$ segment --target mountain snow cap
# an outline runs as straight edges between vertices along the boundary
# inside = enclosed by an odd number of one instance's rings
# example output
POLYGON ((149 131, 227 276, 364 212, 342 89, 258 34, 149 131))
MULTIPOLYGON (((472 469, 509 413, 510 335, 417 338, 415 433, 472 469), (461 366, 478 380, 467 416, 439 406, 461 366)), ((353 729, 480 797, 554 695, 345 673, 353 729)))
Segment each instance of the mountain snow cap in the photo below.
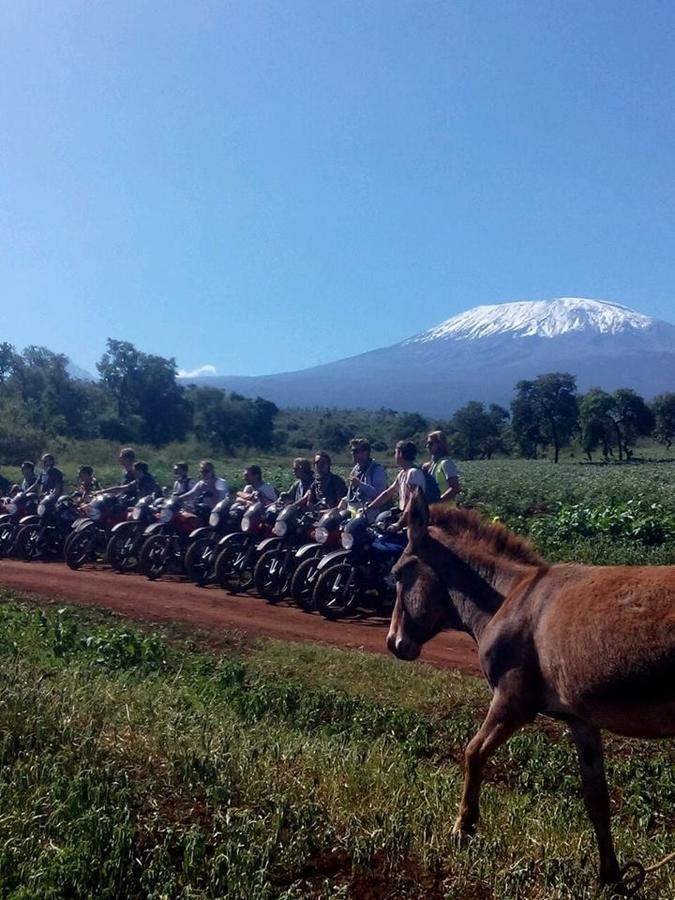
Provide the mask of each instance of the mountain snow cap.
POLYGON ((631 330, 645 330, 656 323, 652 318, 612 302, 580 298, 560 298, 551 300, 510 302, 502 304, 478 306, 451 318, 440 324, 410 339, 404 343, 422 343, 446 339, 477 339, 509 333, 517 337, 556 337, 566 333, 587 331, 603 334, 615 334, 631 330))

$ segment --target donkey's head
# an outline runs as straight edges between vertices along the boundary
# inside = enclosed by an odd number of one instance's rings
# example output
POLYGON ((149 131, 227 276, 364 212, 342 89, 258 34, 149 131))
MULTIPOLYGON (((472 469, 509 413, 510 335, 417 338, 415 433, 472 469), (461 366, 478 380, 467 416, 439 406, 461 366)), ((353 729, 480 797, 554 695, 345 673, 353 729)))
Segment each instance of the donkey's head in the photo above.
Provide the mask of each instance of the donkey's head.
POLYGON ((447 589, 432 565, 433 548, 427 534, 429 515, 428 505, 422 491, 418 489, 409 509, 408 534, 408 544, 392 571, 397 583, 397 596, 386 641, 389 650, 401 659, 412 660, 419 656, 422 645, 440 631, 447 622, 448 614, 447 589))

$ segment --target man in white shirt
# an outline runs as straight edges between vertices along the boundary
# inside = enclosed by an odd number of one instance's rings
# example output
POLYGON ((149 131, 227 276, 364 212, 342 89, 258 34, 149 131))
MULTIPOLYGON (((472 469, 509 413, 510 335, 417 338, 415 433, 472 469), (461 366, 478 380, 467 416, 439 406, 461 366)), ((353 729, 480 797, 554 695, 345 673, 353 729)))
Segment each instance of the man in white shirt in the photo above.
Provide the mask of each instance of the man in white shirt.
POLYGON ((397 497, 401 515, 397 523, 388 527, 389 532, 394 533, 402 531, 407 523, 408 508, 412 499, 414 487, 420 487, 424 492, 425 486, 425 476, 421 469, 415 467, 415 459, 417 451, 416 445, 411 440, 397 442, 394 456, 396 464, 400 467, 400 471, 392 484, 369 503, 364 505, 364 510, 380 507, 397 497))
POLYGON ((221 500, 228 496, 230 489, 226 480, 216 476, 213 463, 204 459, 200 464, 200 480, 187 492, 177 495, 181 501, 192 504, 197 500, 205 506, 211 509, 221 500))
POLYGON ((244 489, 236 493, 237 500, 250 503, 260 500, 266 507, 276 501, 278 496, 275 488, 270 484, 263 481, 261 468, 256 465, 251 465, 246 468, 243 474, 245 483, 244 489))

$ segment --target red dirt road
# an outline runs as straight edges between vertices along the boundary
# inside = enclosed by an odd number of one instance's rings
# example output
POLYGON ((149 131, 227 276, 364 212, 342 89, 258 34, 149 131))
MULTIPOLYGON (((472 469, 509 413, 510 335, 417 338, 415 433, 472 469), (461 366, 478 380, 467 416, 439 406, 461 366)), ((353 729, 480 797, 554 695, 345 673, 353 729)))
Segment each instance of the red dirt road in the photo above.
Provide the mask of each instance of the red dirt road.
MULTIPOLYGON (((106 568, 73 571, 61 563, 27 563, 3 559, 0 563, 0 586, 85 606, 102 608, 148 623, 178 623, 214 632, 235 629, 248 635, 269 637, 281 640, 320 643, 384 654, 388 619, 373 616, 329 622, 317 614, 307 614, 286 603, 273 606, 254 596, 245 595, 233 596, 216 587, 199 588, 193 584, 169 579, 152 582, 139 575, 120 575, 106 568)), ((444 631, 423 648, 421 661, 442 668, 456 669, 466 674, 480 675, 475 645, 467 635, 444 631)))

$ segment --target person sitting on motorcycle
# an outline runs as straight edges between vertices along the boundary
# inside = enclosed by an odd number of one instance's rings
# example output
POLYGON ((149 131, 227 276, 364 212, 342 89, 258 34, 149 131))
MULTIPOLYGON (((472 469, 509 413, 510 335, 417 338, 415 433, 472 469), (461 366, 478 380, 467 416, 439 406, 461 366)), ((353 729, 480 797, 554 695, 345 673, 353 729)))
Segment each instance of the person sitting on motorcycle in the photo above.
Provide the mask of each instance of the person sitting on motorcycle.
POLYGON ((95 496, 95 492, 99 490, 99 485, 94 473, 93 467, 86 465, 82 465, 78 471, 78 488, 74 494, 81 503, 87 503, 95 496))
POLYGON ((347 487, 344 481, 339 475, 332 473, 331 468, 332 463, 330 455, 324 450, 315 455, 314 459, 315 477, 309 489, 297 503, 298 506, 320 506, 327 509, 331 509, 337 507, 342 499, 347 493, 347 487))
POLYGON ((276 501, 278 496, 275 488, 270 484, 263 481, 262 472, 261 468, 256 465, 251 465, 246 468, 243 474, 245 485, 243 490, 237 492, 236 496, 237 500, 250 504, 258 500, 267 506, 276 501))
POLYGON ((123 469, 121 479, 119 485, 131 485, 137 480, 134 472, 135 452, 132 448, 124 448, 119 452, 118 460, 123 469))
POLYGON ((11 487, 10 496, 36 489, 37 476, 35 473, 35 464, 31 461, 24 461, 21 465, 20 469, 23 477, 20 484, 15 484, 11 487))
POLYGON ((188 473, 188 464, 185 462, 179 462, 174 465, 173 471, 176 479, 172 491, 173 494, 183 494, 189 491, 194 487, 195 483, 193 479, 189 478, 188 473))
POLYGON ((299 457, 294 459, 293 464, 293 472, 296 479, 288 492, 288 498, 291 503, 296 503, 304 496, 311 487, 314 479, 312 468, 312 462, 308 459, 299 457))
POLYGON ((63 473, 55 467, 55 460, 53 454, 47 453, 42 456, 41 461, 43 466, 43 470, 36 482, 35 486, 39 495, 43 496, 49 493, 54 493, 59 497, 63 492, 63 473))
POLYGON ((149 467, 147 463, 142 461, 136 461, 133 467, 136 480, 136 493, 139 498, 150 495, 161 496, 162 492, 155 479, 149 471, 149 467))
POLYGON ((9 480, 4 476, 0 473, 0 496, 5 496, 9 494, 11 488, 11 484, 9 480))
MULTIPOLYGON (((400 471, 393 483, 373 500, 363 507, 366 512, 373 508, 378 508, 397 498, 401 515, 397 522, 387 527, 388 534, 392 535, 393 543, 400 545, 401 551, 406 544, 406 538, 399 534, 406 528, 409 507, 414 495, 414 489, 418 487, 425 491, 425 477, 423 471, 415 466, 415 459, 417 451, 416 445, 411 440, 403 440, 396 444, 394 457, 400 471)), ((377 547, 378 540, 372 545, 377 549, 385 549, 390 552, 392 547, 387 546, 377 547)))
POLYGON ((431 459, 423 464, 422 468, 435 478, 438 483, 440 492, 440 501, 445 503, 454 500, 460 489, 460 484, 458 471, 453 461, 448 457, 447 436, 443 431, 437 430, 428 434, 426 443, 431 459))
POLYGON ((213 509, 216 504, 230 494, 230 488, 226 480, 217 476, 212 462, 208 460, 202 460, 199 469, 201 478, 194 485, 185 492, 176 494, 180 500, 189 505, 193 505, 197 502, 209 509, 213 509))
MULTIPOLYGON (((340 506, 346 508, 355 509, 373 500, 387 488, 387 477, 385 468, 372 459, 370 443, 364 438, 355 438, 350 441, 350 447, 354 464, 350 474, 349 486, 346 497, 341 501, 340 506)), ((373 521, 376 516, 376 512, 374 508, 367 516, 369 521, 373 521)))

